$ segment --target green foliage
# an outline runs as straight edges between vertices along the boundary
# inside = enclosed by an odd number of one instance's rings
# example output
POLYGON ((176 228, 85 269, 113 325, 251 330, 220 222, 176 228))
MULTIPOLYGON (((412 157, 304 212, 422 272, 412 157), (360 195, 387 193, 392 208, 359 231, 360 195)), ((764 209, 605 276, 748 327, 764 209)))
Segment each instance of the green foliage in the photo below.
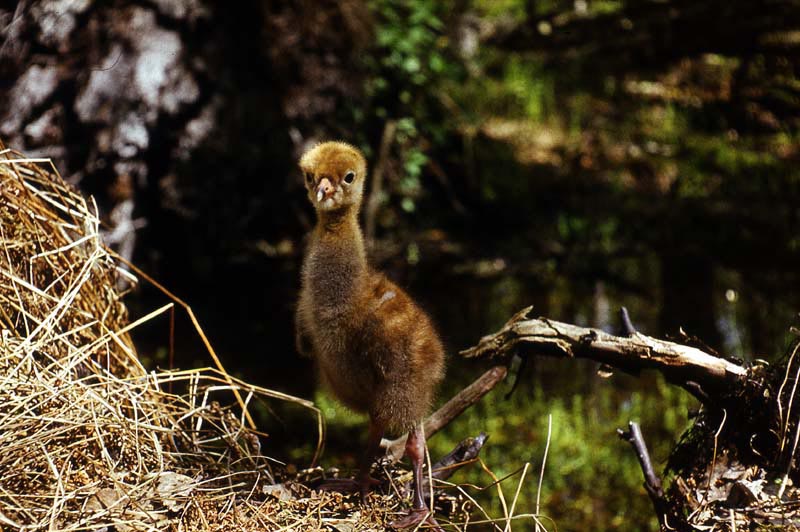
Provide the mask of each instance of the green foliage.
MULTIPOLYGON (((451 125, 441 120, 440 86, 447 81, 461 77, 462 68, 452 57, 444 21, 450 3, 431 0, 371 0, 369 4, 376 20, 374 50, 362 59, 368 73, 365 85, 366 102, 356 119, 358 129, 381 130, 387 120, 395 120, 397 125, 393 157, 401 163, 397 177, 388 179, 386 187, 388 196, 392 201, 387 208, 394 207, 405 213, 416 213, 418 202, 423 195, 422 181, 430 150, 440 146, 451 130, 451 125)), ((396 222, 399 217, 388 217, 396 222)))
MULTIPOLYGON (((629 420, 637 421, 641 424, 656 469, 663 467, 673 445, 688 426, 687 411, 696 404, 688 394, 666 383, 656 375, 644 376, 652 385, 638 391, 632 378, 617 375, 607 381, 594 377, 591 366, 583 365, 570 376, 545 363, 543 369, 532 379, 525 380, 508 400, 502 397, 509 390, 502 385, 428 441, 432 458, 447 454, 462 438, 485 431, 490 437, 481 454, 483 462, 499 478, 510 476, 500 484, 507 501, 512 499, 520 479, 520 473, 526 462, 532 464, 521 489, 516 513, 534 513, 538 493, 541 502, 540 513, 555 522, 560 530, 658 530, 650 501, 642 486, 642 473, 635 455, 627 443, 617 439, 616 428, 626 428, 629 420), (548 416, 552 416, 552 427, 541 492, 538 492, 538 480, 548 436, 548 416)), ((355 466, 363 442, 367 419, 336 404, 325 392, 318 392, 314 399, 328 422, 328 447, 323 464, 355 466), (339 451, 345 441, 360 442, 339 451)), ((494 480, 476 464, 462 469, 451 480, 457 483, 488 487, 494 480)), ((496 519, 504 516, 495 488, 480 490, 465 488, 496 519)), ((451 378, 447 395, 468 383, 463 379, 451 378)))
POLYGON ((442 17, 446 4, 430 0, 415 0, 404 2, 393 0, 372 0, 370 6, 377 19, 374 53, 363 58, 369 72, 366 88, 366 92, 376 116, 380 118, 404 118, 416 129, 414 122, 426 117, 430 105, 431 91, 443 76, 452 75, 456 65, 447 56, 448 41, 444 35, 442 17))
MULTIPOLYGON (((642 474, 635 456, 628 444, 616 438, 616 428, 626 428, 629 420, 640 421, 656 467, 663 465, 673 444, 688 426, 687 409, 694 403, 687 393, 666 384, 660 378, 652 376, 652 387, 646 391, 616 391, 615 387, 633 384, 629 379, 614 377, 608 383, 579 370, 568 383, 563 376, 556 377, 557 383, 541 375, 532 382, 526 381, 507 401, 502 398, 503 390, 495 391, 429 442, 433 456, 445 453, 462 437, 484 431, 491 435, 481 457, 498 478, 517 472, 527 460, 532 467, 522 487, 517 513, 535 512, 538 477, 547 440, 548 416, 552 414, 552 429, 541 494, 541 513, 550 518, 563 530, 658 530, 650 502, 642 486, 642 474)), ((474 466, 458 473, 453 481, 485 486, 492 481, 480 468, 474 466)), ((488 490, 477 495, 481 504, 491 509, 494 516, 503 514, 494 490, 488 490)), ((502 483, 507 500, 513 497, 519 478, 518 473, 502 483)))
MULTIPOLYGON (((525 16, 526 10, 525 2, 518 0, 476 0, 474 3, 475 8, 485 15, 494 17, 499 16, 503 16, 510 17, 517 20, 523 20, 525 16)), ((540 2, 543 4, 549 3, 547 2, 540 2)))
POLYGON ((519 107, 525 117, 533 122, 542 123, 554 111, 555 99, 553 78, 547 74, 535 63, 524 61, 517 57, 512 57, 507 63, 504 69, 503 81, 500 86, 517 100, 519 107))

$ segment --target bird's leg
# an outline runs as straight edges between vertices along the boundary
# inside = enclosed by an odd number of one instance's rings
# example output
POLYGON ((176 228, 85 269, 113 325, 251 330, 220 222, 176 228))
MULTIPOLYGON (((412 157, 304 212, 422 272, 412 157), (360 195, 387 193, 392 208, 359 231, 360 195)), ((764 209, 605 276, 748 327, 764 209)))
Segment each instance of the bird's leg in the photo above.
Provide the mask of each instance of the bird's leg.
POLYGON ((361 460, 357 479, 362 502, 364 502, 369 492, 372 487, 380 484, 380 481, 370 476, 370 469, 372 464, 380 449, 380 442, 383 436, 385 429, 384 425, 376 421, 370 416, 367 444, 366 448, 361 460))
POLYGON ((380 442, 384 432, 384 425, 370 418, 367 443, 365 451, 360 460, 359 465, 359 471, 355 479, 330 479, 323 482, 318 488, 323 491, 335 491, 345 493, 350 493, 359 492, 363 503, 371 488, 376 485, 380 485, 380 481, 370 476, 370 469, 374 459, 380 448, 380 442))
POLYGON ((390 523, 390 527, 399 529, 413 527, 424 521, 431 526, 438 532, 442 531, 425 502, 423 492, 423 466, 425 454, 425 439, 422 432, 422 425, 418 423, 409 434, 406 444, 406 454, 412 462, 413 476, 412 509, 407 515, 390 523))

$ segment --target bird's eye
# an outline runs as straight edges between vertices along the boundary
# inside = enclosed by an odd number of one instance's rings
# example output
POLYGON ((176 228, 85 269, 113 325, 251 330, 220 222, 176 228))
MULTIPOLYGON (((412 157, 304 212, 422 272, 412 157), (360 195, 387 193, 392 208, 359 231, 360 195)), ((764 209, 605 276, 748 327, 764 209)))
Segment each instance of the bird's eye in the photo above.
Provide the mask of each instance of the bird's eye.
POLYGON ((306 172, 305 175, 306 182, 309 183, 309 184, 313 182, 313 174, 310 172, 306 172))
POLYGON ((352 171, 350 171, 345 174, 344 178, 345 183, 350 184, 354 183, 353 182, 355 177, 355 173, 352 171))

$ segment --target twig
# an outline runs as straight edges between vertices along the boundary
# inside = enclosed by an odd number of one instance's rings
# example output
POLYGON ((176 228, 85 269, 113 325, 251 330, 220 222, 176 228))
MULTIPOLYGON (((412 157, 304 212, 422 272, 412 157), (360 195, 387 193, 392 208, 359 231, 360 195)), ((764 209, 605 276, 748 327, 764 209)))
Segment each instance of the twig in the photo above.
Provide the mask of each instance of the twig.
POLYGON ((530 466, 530 462, 526 462, 519 481, 517 487, 511 506, 504 530, 504 532, 511 532, 511 521, 514 517, 514 512, 518 498, 526 476, 528 470, 530 466))
POLYGON ((221 361, 217 355, 195 315, 191 307, 185 302, 139 268, 112 250, 108 250, 109 254, 130 268, 137 275, 145 279, 180 306, 183 307, 216 367, 232 387, 233 394, 242 410, 251 429, 256 429, 256 424, 246 407, 237 387, 233 387, 233 381, 221 361))
POLYGON ((492 485, 496 488, 500 504, 503 511, 504 521, 508 522, 509 517, 509 513, 507 504, 502 487, 502 482, 506 477, 502 479, 498 478, 492 470, 485 464, 483 460, 479 460, 482 469, 489 475, 493 482, 492 485))
POLYGON ((785 446, 790 419, 793 401, 795 396, 798 383, 798 378, 800 378, 800 368, 799 368, 794 380, 791 393, 790 392, 784 423, 784 416, 781 402, 784 388, 788 380, 791 366, 794 358, 800 348, 800 342, 798 342, 793 349, 788 362, 784 378, 778 391, 777 402, 778 405, 779 419, 782 423, 781 440, 781 444, 780 451, 782 452, 785 446))
POLYGON ((701 385, 694 381, 688 380, 682 384, 682 387, 693 395, 701 402, 704 403, 708 402, 710 398, 709 394, 705 391, 701 385))
MULTIPOLYGON (((431 465, 427 445, 426 450, 429 468, 430 473, 423 478, 423 491, 425 496, 430 502, 432 499, 432 492, 431 488, 433 479, 440 481, 444 481, 451 477, 454 473, 463 467, 477 461, 480 452, 488 437, 483 431, 477 437, 468 437, 461 441, 447 454, 431 465)), ((413 486, 413 479, 409 479, 403 486, 403 489, 406 494, 410 494, 413 486)))
POLYGON ((515 355, 512 360, 512 368, 514 363, 518 361, 516 373, 511 387, 504 397, 505 400, 509 399, 516 390, 526 369, 530 359, 530 357, 520 357, 519 355, 515 355))
POLYGON ((716 466, 716 462, 718 447, 718 440, 727 419, 727 410, 723 408, 723 417, 721 421, 720 425, 714 435, 714 441, 712 459, 706 490, 704 497, 706 497, 710 491, 711 487, 711 480, 716 466))
MULTIPOLYGON (((540 498, 546 462, 549 450, 552 431, 552 414, 548 414, 548 432, 546 444, 541 466, 537 490, 536 503, 536 508, 535 512, 537 516, 540 514, 540 498)), ((539 527, 537 522, 537 531, 539 527)))
POLYGON ((634 335, 637 331, 633 325, 630 318, 628 311, 626 307, 622 306, 620 309, 620 314, 622 325, 623 334, 629 337, 634 335))
POLYGON ((396 120, 388 120, 385 125, 382 136, 378 157, 372 172, 372 185, 369 198, 366 203, 364 216, 365 226, 365 239, 370 243, 374 241, 375 233, 375 222, 376 214, 382 200, 382 186, 386 163, 388 158, 388 151, 394 138, 397 125, 396 120))
POLYGON ((650 497, 662 528, 665 525, 668 508, 667 502, 662 487, 661 479, 654 472, 650 457, 639 426, 637 422, 629 421, 629 431, 624 431, 621 429, 617 429, 618 436, 631 444, 636 454, 645 479, 644 486, 650 497))

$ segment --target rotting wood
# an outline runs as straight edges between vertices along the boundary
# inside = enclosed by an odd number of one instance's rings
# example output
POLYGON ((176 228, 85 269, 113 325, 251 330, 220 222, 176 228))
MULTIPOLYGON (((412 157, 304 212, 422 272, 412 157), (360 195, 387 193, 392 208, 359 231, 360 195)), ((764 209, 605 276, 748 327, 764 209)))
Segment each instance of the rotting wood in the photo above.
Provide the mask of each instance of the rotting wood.
POLYGON ((462 356, 469 358, 483 357, 487 358, 504 357, 520 349, 529 354, 590 359, 627 372, 635 374, 644 369, 654 369, 660 371, 669 381, 681 386, 700 397, 732 391, 745 380, 748 371, 745 367, 705 352, 697 348, 657 339, 636 332, 626 337, 612 335, 598 329, 581 327, 544 318, 527 318, 532 308, 528 307, 513 316, 499 331, 483 337, 477 345, 461 352, 462 356), (698 385, 704 394, 696 394, 698 385))
MULTIPOLYGON (((430 437, 437 432, 469 407, 478 401, 507 376, 507 369, 504 365, 493 366, 471 384, 462 390, 424 421, 424 429, 426 437, 430 437)), ((380 446, 386 449, 386 454, 392 462, 399 461, 403 456, 407 434, 393 440, 383 440, 380 446)))

